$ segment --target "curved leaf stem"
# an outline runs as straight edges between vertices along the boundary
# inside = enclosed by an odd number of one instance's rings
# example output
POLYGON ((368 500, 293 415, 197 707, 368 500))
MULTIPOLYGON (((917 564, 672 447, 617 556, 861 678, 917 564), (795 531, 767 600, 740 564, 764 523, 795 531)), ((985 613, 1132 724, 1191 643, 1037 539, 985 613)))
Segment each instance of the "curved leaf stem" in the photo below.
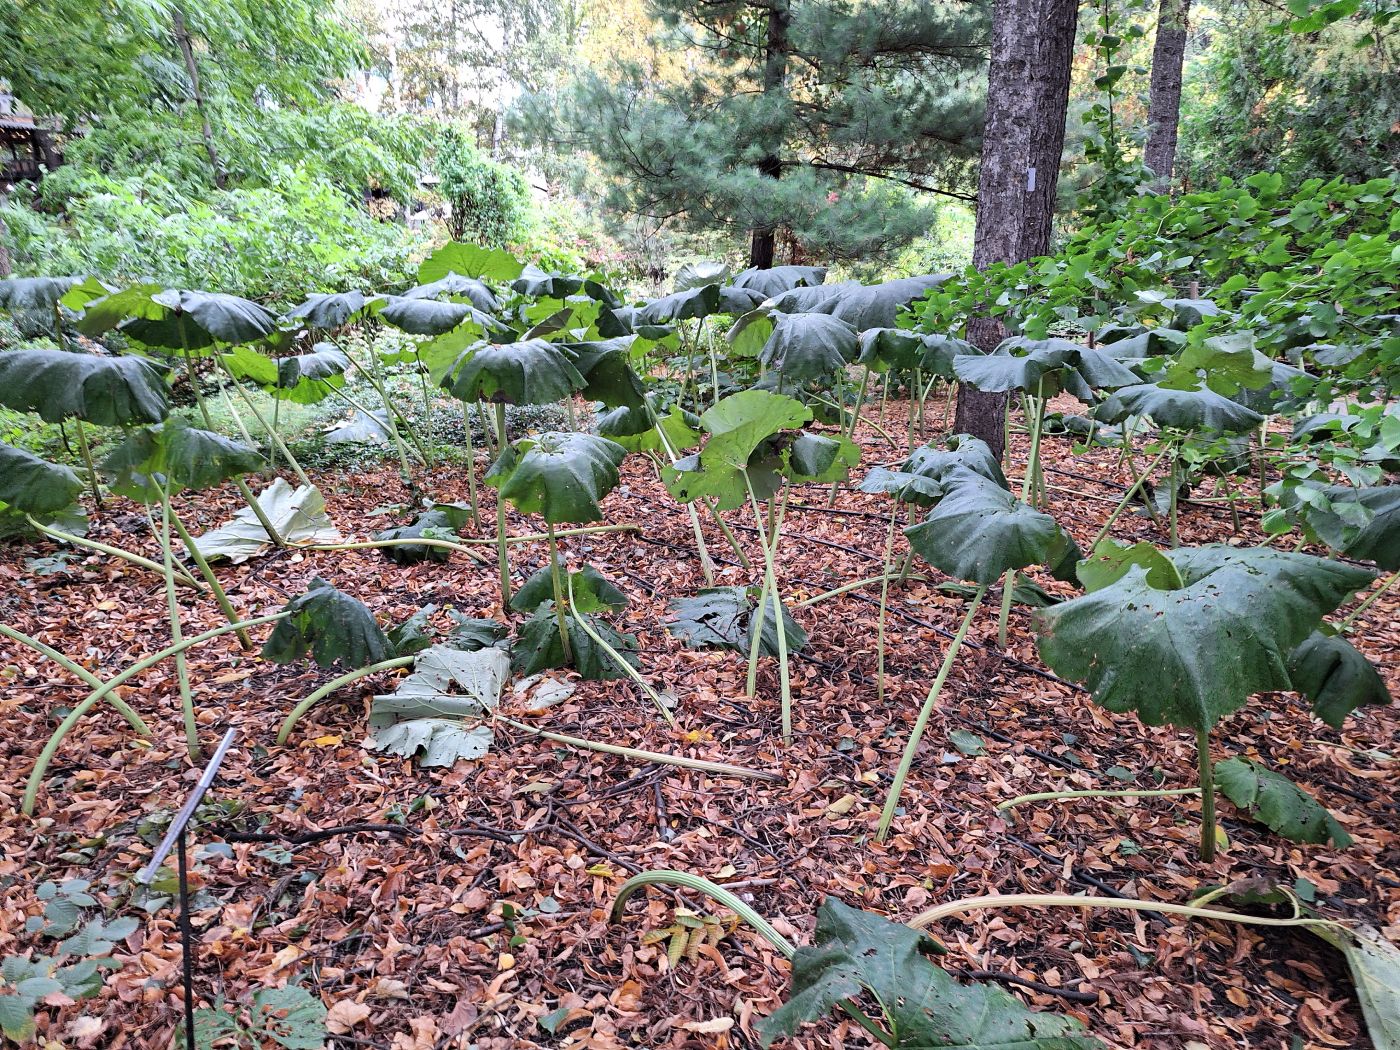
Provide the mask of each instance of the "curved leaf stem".
MULTIPOLYGON (((84 547, 117 558, 146 569, 164 577, 166 569, 158 563, 135 553, 67 532, 42 523, 29 514, 26 521, 37 531, 61 542, 75 546, 84 547)), ((183 570, 177 568, 176 573, 177 582, 198 591, 204 590, 200 583, 183 570)))
POLYGON ((320 701, 344 686, 382 671, 411 665, 416 657, 410 655, 397 657, 348 672, 322 685, 298 702, 284 720, 276 737, 276 744, 284 745, 298 722, 306 713, 320 701))
POLYGON ((609 913, 609 922, 615 924, 622 920, 627 902, 637 890, 650 885, 671 885, 703 894, 734 913, 787 958, 791 960, 796 950, 795 946, 750 905, 730 891, 702 877, 684 872, 660 869, 642 872, 628 879, 619 889, 609 913))
MULTIPOLYGON (((238 621, 238 616, 229 598, 207 560, 199 549, 194 539, 172 506, 170 510, 171 522, 180 538, 215 597, 228 622, 232 625, 238 621)), ((246 631, 239 628, 235 633, 241 648, 249 652, 253 647, 251 640, 246 631)))
POLYGON ((950 643, 939 671, 916 721, 907 743, 884 806, 877 831, 877 841, 883 842, 887 836, 908 774, 912 766, 917 749, 958 652, 966 636, 972 621, 987 591, 987 585, 980 585, 956 633, 950 643))
MULTIPOLYGON (((94 689, 99 689, 104 684, 94 674, 60 651, 33 637, 0 622, 0 635, 24 645, 47 657, 94 689)), ((119 696, 108 694, 110 704, 140 736, 150 738, 153 734, 140 715, 119 696)), ((89 697, 66 717, 76 720, 97 702, 89 697)))
MULTIPOLYGON (((576 615, 575 621, 590 639, 607 653, 614 663, 638 685, 658 709, 664 720, 673 728, 677 728, 677 722, 665 703, 662 697, 625 658, 592 627, 586 615, 576 615)), ((569 605, 571 609, 574 605, 572 576, 567 579, 569 605)))
POLYGON ((551 741, 585 749, 665 765, 670 765, 723 775, 774 781, 783 779, 777 774, 724 763, 689 758, 599 742, 540 729, 498 714, 496 720, 519 730, 551 741))
POLYGON ((1185 905, 1133 899, 1066 895, 1011 894, 969 897, 934 907, 916 915, 907 924, 916 929, 923 929, 944 918, 978 910, 1019 907, 1033 908, 1078 907, 1093 909, 1117 909, 1154 912, 1199 919, 1229 921, 1255 925, 1287 927, 1347 928, 1344 924, 1329 920, 1310 918, 1271 918, 1185 905))
POLYGON ((1021 795, 997 804, 996 810, 1004 811, 1020 805, 1034 802, 1081 798, 1138 797, 1162 797, 1196 795, 1201 793, 1199 786, 1194 788, 1126 790, 1072 790, 1044 792, 1021 795))
MULTIPOLYGON (((503 615, 508 616, 511 593, 510 572, 507 549, 506 522, 506 502, 498 487, 496 497, 496 541, 501 592, 501 604, 503 615)), ((506 446, 507 436, 506 407, 503 401, 495 404, 495 415, 498 446, 503 456, 506 446)))
MULTIPOLYGON (((163 486, 159 486, 162 511, 159 534, 166 571, 165 597, 172 644, 178 645, 184 640, 175 581, 173 553, 171 541, 171 508, 169 495, 163 486)), ((188 754, 192 760, 197 760, 200 753, 192 689, 184 649, 180 648, 174 653, 176 673, 188 754)), ((147 512, 150 520, 149 506, 147 512)))
MULTIPOLYGON (((565 598, 558 552, 558 547, 553 524, 546 520, 547 539, 552 585, 555 601, 555 615, 564 657, 566 663, 572 663, 572 648, 569 637, 566 614, 564 604, 565 598)), ((570 579, 569 589, 570 601, 570 608, 572 611, 572 579, 570 579)))

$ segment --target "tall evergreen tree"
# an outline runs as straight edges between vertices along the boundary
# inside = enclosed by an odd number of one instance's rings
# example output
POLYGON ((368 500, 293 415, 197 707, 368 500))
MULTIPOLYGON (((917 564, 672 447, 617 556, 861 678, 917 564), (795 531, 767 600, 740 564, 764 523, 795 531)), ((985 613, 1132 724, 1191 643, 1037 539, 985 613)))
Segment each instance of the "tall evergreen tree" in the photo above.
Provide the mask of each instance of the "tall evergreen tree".
POLYGON ((688 53, 686 74, 662 83, 640 64, 619 60, 610 71, 581 73, 548 110, 536 109, 529 124, 540 138, 592 152, 608 180, 610 207, 653 218, 680 219, 692 227, 749 233, 751 265, 772 266, 778 237, 787 234, 807 252, 823 258, 859 258, 898 248, 929 228, 935 195, 972 200, 981 120, 987 9, 985 4, 945 0, 650 0, 657 34, 688 53))

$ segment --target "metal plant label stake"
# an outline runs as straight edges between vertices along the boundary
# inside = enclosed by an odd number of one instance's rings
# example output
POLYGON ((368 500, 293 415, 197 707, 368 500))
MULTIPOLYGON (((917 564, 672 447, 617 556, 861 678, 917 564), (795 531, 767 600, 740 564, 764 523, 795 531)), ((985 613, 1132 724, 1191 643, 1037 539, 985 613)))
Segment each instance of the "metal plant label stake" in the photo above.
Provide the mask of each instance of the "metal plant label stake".
POLYGON ((184 1004, 184 1024, 187 1050, 196 1050, 193 980, 193 960, 194 942, 190 916, 190 902, 188 882, 187 827, 201 801, 213 782, 237 734, 236 728, 228 728, 191 792, 172 821, 163 839, 146 866, 136 876, 137 882, 149 887, 161 869, 172 848, 178 847, 177 862, 178 893, 180 909, 178 921, 182 945, 182 973, 184 1004))

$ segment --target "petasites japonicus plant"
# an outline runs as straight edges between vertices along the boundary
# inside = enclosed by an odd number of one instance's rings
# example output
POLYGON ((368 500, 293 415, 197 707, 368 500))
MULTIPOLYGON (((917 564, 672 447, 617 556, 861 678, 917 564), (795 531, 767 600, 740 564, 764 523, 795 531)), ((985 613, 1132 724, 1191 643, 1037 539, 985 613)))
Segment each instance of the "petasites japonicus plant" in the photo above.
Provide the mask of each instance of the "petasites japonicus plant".
POLYGON ((1087 686, 1096 702, 1113 712, 1134 712, 1148 725, 1172 725, 1195 733, 1202 800, 1201 858, 1210 861, 1215 852, 1214 771, 1210 757, 1210 732, 1218 722, 1244 706, 1255 693, 1292 689, 1296 685, 1289 665, 1295 650, 1318 630, 1324 617, 1374 578, 1371 571, 1331 560, 1264 548, 1238 549, 1220 545, 1161 552, 1141 544, 1126 555, 1120 549, 1084 563, 1079 573, 1090 593, 1034 614, 1041 656, 1056 673, 1087 686))
POLYGON ((770 1047, 779 1037, 795 1035, 801 1023, 819 1020, 840 1005, 887 1047, 930 1050, 1104 1050, 1101 1043, 1084 1032, 1078 1020, 1029 1010, 1005 990, 990 984, 962 984, 929 958, 940 950, 936 942, 925 933, 844 904, 829 896, 819 910, 812 945, 797 948, 792 958, 792 988, 786 1002, 760 1024, 761 1046, 770 1047), (879 1006, 878 1020, 868 1017, 855 1003, 869 995, 879 1006))

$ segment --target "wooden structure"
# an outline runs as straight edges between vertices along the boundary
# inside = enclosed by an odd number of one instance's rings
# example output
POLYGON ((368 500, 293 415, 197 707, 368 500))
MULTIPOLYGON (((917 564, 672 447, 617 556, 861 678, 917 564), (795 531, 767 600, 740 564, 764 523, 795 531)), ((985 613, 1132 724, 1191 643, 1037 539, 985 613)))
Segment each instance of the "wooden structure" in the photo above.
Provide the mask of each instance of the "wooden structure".
POLYGON ((35 122, 33 116, 14 111, 13 100, 8 96, 0 95, 0 185, 22 181, 37 181, 46 172, 58 167, 62 162, 62 155, 55 145, 53 133, 35 122))

